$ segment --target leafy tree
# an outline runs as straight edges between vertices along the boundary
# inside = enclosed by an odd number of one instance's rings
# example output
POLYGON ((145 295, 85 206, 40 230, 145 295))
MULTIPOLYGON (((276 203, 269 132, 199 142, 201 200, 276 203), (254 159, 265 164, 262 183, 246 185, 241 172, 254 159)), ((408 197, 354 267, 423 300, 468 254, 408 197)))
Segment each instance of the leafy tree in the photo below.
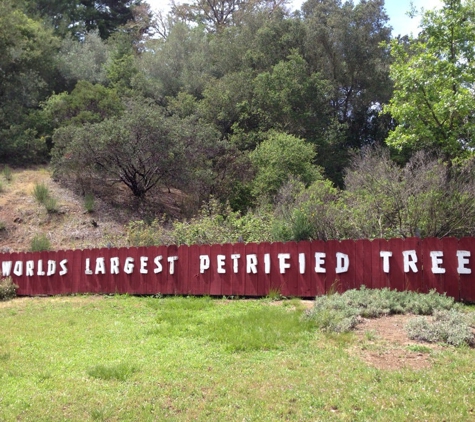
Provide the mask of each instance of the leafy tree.
POLYGON ((256 176, 252 184, 254 195, 258 198, 268 198, 274 196, 282 185, 292 176, 300 178, 302 182, 308 185, 321 177, 318 169, 312 164, 315 156, 315 150, 314 146, 297 137, 283 133, 275 132, 269 132, 266 138, 251 154, 251 160, 256 169, 256 176))
POLYGON ((41 22, 30 18, 17 8, 13 1, 5 0, 0 3, 0 161, 21 161, 33 159, 38 159, 37 154, 44 157, 44 142, 35 140, 35 129, 30 125, 29 114, 38 108, 40 101, 44 100, 56 83, 57 76, 55 56, 60 41, 52 35, 52 31, 44 27, 41 22))
POLYGON ((323 79, 328 81, 331 90, 329 98, 334 117, 347 128, 347 147, 360 147, 365 144, 382 143, 386 134, 386 130, 375 130, 382 122, 378 123, 380 107, 389 100, 391 93, 391 84, 388 76, 389 55, 387 49, 383 44, 390 41, 391 29, 388 24, 388 17, 384 11, 384 0, 365 0, 358 2, 335 0, 309 0, 302 5, 302 12, 307 31, 305 51, 304 55, 313 71, 320 72, 323 79))
POLYGON ((446 0, 441 10, 428 11, 424 14, 421 25, 422 32, 417 39, 410 39, 408 44, 393 40, 391 44, 391 53, 394 61, 391 67, 391 75, 395 85, 394 95, 384 110, 392 115, 398 121, 398 126, 390 133, 387 142, 390 146, 415 150, 426 148, 436 148, 442 150, 448 159, 469 153, 475 145, 475 101, 474 97, 475 75, 473 65, 475 57, 475 5, 474 1, 446 0))
POLYGON ((205 125, 201 125, 191 118, 182 119, 178 116, 168 114, 166 110, 145 99, 136 98, 128 100, 126 112, 119 116, 111 117, 96 123, 87 123, 79 126, 75 125, 64 126, 56 130, 54 134, 53 164, 57 177, 100 180, 102 184, 113 183, 121 183, 127 186, 133 195, 140 198, 156 186, 178 187, 186 189, 189 183, 194 187, 196 171, 197 167, 206 162, 207 155, 206 146, 212 145, 216 135, 205 125))
POLYGON ((97 31, 93 31, 85 34, 84 39, 80 41, 73 37, 65 37, 62 41, 58 59, 61 72, 64 78, 74 84, 80 80, 87 81, 91 83, 98 83, 105 84, 107 80, 105 66, 108 61, 110 56, 110 52, 106 44, 100 37, 97 31))
POLYGON ((41 0, 25 0, 26 8, 27 13, 45 18, 49 20, 59 35, 64 36, 69 32, 80 38, 86 33, 97 29, 102 39, 106 39, 121 26, 134 19, 133 8, 141 5, 141 0, 41 0))

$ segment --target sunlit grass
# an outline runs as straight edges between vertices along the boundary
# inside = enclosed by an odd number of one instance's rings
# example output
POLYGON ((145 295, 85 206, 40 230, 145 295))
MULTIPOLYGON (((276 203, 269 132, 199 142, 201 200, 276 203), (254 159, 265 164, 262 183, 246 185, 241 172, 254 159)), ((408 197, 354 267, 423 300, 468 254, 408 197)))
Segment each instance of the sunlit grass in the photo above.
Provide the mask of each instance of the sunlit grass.
POLYGON ((431 355, 432 365, 429 369, 389 371, 374 369, 349 351, 359 345, 355 334, 321 334, 307 321, 301 322, 302 308, 296 300, 276 304, 268 301, 231 301, 206 298, 143 298, 122 296, 108 297, 73 297, 13 300, 0 307, 0 420, 61 421, 115 420, 128 421, 241 421, 245 420, 262 421, 325 421, 474 420, 475 386, 474 353, 472 349, 447 347, 431 355))

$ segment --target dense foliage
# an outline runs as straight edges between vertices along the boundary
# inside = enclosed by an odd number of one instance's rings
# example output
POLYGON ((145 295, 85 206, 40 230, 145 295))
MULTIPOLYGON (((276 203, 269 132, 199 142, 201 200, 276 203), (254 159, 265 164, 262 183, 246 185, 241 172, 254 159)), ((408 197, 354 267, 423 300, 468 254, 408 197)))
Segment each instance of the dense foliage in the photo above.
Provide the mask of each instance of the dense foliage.
MULTIPOLYGON (((196 1, 172 7, 168 14, 153 15, 146 1, 32 0, 3 0, 0 5, 0 162, 14 165, 51 161, 56 179, 92 196, 107 197, 120 184, 140 208, 147 200, 160 202, 163 192, 179 191, 183 198, 179 214, 192 220, 168 222, 167 229, 202 221, 201 205, 216 201, 223 211, 215 212, 223 221, 244 219, 254 235, 238 234, 245 240, 256 239, 259 230, 267 239, 286 240, 373 237, 471 235, 475 226, 473 153, 474 79, 474 0, 446 0, 442 9, 424 12, 419 36, 392 38, 383 0, 348 1, 332 0, 308 0, 292 15, 283 4, 259 0, 227 1, 196 1)), ((211 241, 215 236, 209 233, 196 241, 211 241)), ((147 215, 149 223, 161 215, 147 215)), ((178 236, 189 243, 194 236, 178 236)))

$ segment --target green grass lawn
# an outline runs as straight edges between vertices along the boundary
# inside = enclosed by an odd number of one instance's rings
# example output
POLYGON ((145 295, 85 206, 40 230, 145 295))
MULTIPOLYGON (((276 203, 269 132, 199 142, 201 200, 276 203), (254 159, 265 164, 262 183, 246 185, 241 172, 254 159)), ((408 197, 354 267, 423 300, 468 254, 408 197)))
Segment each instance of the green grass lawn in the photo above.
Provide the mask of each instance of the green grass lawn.
MULTIPOLYGON (((0 421, 82 421, 86 420, 155 421, 274 421, 279 420, 302 421, 458 421, 475 420, 475 350, 468 348, 444 347, 436 351, 426 348, 423 353, 430 353, 431 364, 428 369, 390 371, 373 368, 349 351, 361 341, 355 334, 327 335, 318 332, 311 322, 301 320, 302 308, 297 300, 285 301, 278 306, 266 300, 217 300, 206 298, 175 298, 78 296, 70 297, 13 300, 0 305, 0 421)), ((413 353, 421 353, 421 349, 415 347, 413 353)))

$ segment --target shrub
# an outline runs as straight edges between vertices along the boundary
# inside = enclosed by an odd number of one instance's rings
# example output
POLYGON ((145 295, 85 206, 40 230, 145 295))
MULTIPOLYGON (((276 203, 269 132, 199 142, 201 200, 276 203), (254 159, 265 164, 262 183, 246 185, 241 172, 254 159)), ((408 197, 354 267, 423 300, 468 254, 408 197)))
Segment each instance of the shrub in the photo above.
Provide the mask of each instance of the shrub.
POLYGON ((413 319, 407 324, 406 329, 409 337, 414 340, 434 343, 441 342, 450 344, 455 346, 470 345, 474 345, 474 336, 468 316, 454 309, 446 310, 435 311, 432 320, 420 317, 413 319))
POLYGON ((386 315, 412 313, 422 315, 430 315, 437 311, 443 311, 455 309, 459 306, 450 298, 432 291, 428 294, 422 294, 406 291, 402 292, 386 289, 367 289, 363 286, 360 290, 349 290, 341 294, 337 293, 326 296, 317 297, 313 307, 307 314, 307 318, 313 320, 317 327, 325 331, 344 332, 351 330, 359 323, 361 317, 374 318, 386 315))
POLYGON ((16 297, 16 292, 19 286, 13 283, 13 281, 11 277, 7 277, 0 279, 0 300, 3 301, 11 299, 15 297, 16 297))
POLYGON ((51 245, 49 240, 45 234, 39 234, 41 235, 37 235, 32 239, 30 248, 31 252, 47 251, 51 249, 51 245))

